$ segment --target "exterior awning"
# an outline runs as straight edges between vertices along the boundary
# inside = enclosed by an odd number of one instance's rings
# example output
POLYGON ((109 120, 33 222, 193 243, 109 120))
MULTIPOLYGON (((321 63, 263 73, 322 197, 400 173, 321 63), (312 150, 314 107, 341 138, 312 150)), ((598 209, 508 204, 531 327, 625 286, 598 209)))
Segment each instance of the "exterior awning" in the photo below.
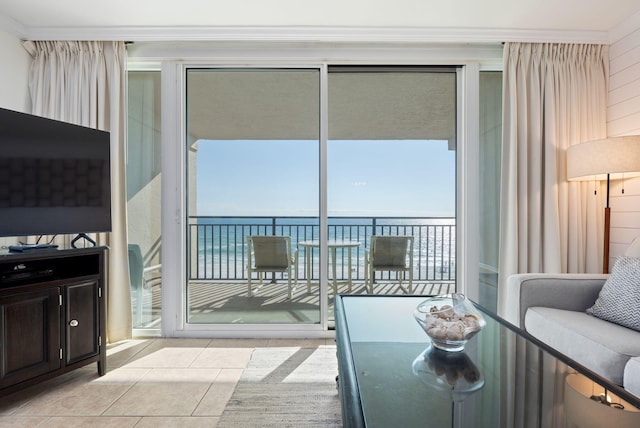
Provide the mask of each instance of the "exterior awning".
MULTIPOLYGON (((258 69, 193 69, 188 72, 187 96, 188 128, 192 142, 201 139, 226 140, 241 139, 264 140, 307 140, 319 138, 319 106, 320 102, 319 71, 307 69, 262 70, 258 69)), ((449 141, 450 148, 455 148, 456 88, 456 72, 395 72, 330 73, 328 78, 329 138, 333 140, 396 140, 409 139, 449 141)))

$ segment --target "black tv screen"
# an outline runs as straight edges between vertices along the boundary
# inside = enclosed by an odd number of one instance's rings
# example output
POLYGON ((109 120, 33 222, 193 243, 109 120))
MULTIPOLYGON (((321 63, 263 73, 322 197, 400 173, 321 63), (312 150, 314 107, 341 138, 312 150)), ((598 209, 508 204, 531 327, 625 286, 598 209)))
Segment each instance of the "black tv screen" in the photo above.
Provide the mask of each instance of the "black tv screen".
POLYGON ((0 236, 11 237, 38 235, 73 234, 111 231, 110 158, 110 137, 108 132, 0 108, 0 236))

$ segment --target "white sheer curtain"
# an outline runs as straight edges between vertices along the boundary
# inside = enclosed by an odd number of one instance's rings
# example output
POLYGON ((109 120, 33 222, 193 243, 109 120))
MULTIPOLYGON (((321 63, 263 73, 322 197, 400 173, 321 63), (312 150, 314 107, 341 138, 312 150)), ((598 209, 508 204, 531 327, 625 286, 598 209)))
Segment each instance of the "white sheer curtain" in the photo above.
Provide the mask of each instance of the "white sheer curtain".
MULTIPOLYGON (((602 257, 602 230, 603 226, 601 192, 594 196, 594 183, 566 182, 566 149, 571 145, 606 136, 606 113, 608 85, 608 47, 603 45, 506 43, 504 51, 503 92, 503 142, 501 188, 501 227, 499 269, 498 312, 505 313, 506 280, 510 274, 526 272, 575 273, 600 271, 602 257)), ((553 406, 553 400, 542 402, 539 415, 527 411, 527 403, 538 398, 541 386, 538 379, 531 379, 531 372, 537 370, 542 373, 544 390, 558 395, 564 386, 566 368, 546 361, 544 356, 525 343, 504 341, 502 353, 504 360, 501 364, 504 383, 504 402, 501 418, 503 426, 546 426, 563 419, 563 406, 553 406)))
MULTIPOLYGON (((126 52, 124 42, 28 41, 23 44, 33 58, 30 70, 29 83, 32 101, 32 110, 34 114, 108 131, 111 136, 112 212, 112 232, 96 236, 97 244, 108 246, 107 259, 108 296, 107 305, 107 340, 111 342, 131 337, 131 301, 128 268, 127 236, 124 120, 125 108, 126 52)), ((65 236, 60 238, 66 246, 73 237, 65 236)))
POLYGON ((606 136, 606 116, 608 77, 608 45, 507 43, 504 50, 503 131, 503 144, 501 189, 501 225, 498 306, 503 311, 506 279, 510 274, 526 272, 573 273, 599 272, 602 256, 602 203, 599 192, 594 198, 593 183, 566 182, 566 149, 571 145, 606 136))

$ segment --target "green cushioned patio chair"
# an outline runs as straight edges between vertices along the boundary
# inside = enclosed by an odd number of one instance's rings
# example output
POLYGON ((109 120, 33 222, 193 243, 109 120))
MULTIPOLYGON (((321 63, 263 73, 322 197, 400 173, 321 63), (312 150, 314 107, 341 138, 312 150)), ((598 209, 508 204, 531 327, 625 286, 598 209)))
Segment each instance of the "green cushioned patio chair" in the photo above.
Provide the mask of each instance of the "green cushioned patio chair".
POLYGON ((288 284, 288 298, 292 298, 292 278, 294 281, 294 290, 297 285, 298 255, 297 249, 292 252, 291 237, 287 236, 247 236, 248 261, 247 266, 248 290, 248 296, 252 297, 253 293, 252 286, 252 278, 254 273, 257 273, 260 285, 258 289, 262 287, 263 283, 263 274, 269 272, 281 272, 286 273, 288 284))
POLYGON ((396 272, 396 276, 401 289, 405 292, 411 294, 413 291, 413 236, 379 236, 375 235, 371 237, 370 248, 365 251, 365 283, 368 287, 371 294, 373 294, 373 287, 375 280, 375 275, 376 271, 381 271, 396 272), (403 281, 408 272, 408 292, 403 285, 403 281))

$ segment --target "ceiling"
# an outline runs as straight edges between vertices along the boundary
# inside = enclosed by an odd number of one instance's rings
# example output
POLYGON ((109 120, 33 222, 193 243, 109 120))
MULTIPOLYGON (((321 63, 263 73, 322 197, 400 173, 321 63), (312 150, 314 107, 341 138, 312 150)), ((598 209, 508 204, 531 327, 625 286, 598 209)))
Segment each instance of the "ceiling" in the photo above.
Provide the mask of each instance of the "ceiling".
MULTIPOLYGON (((307 29, 348 28, 406 29, 439 33, 443 37, 447 35, 491 33, 494 38, 525 31, 529 34, 551 32, 558 34, 578 34, 585 38, 602 38, 629 19, 640 14, 640 0, 349 0, 107 0, 1 0, 0 5, 0 27, 25 39, 63 39, 166 40, 205 39, 219 28, 246 28, 250 27, 307 29)), ((313 33, 316 38, 321 32, 313 33)))
MULTIPOLYGON (((194 140, 203 139, 225 140, 232 139, 271 140, 313 140, 319 138, 319 77, 316 70, 269 70, 255 71, 192 69, 187 72, 187 105, 189 133, 194 140)), ((335 68, 328 79, 328 97, 331 101, 328 108, 329 138, 335 140, 420 140, 426 137, 432 140, 447 140, 453 149, 455 142, 456 78, 455 70, 436 72, 374 72, 369 68, 358 72, 341 72, 335 68)))

